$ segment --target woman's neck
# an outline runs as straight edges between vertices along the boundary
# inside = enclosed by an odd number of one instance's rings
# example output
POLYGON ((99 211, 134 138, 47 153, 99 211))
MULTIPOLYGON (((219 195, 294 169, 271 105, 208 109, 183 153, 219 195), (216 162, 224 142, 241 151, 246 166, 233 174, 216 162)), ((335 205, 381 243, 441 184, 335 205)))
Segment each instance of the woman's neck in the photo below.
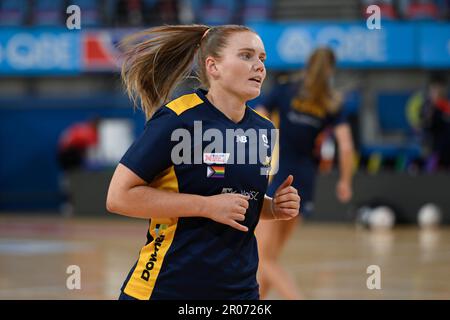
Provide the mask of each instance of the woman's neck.
POLYGON ((213 88, 211 87, 208 92, 206 96, 211 103, 231 120, 236 123, 242 120, 245 114, 246 105, 245 101, 226 91, 219 88, 213 88))

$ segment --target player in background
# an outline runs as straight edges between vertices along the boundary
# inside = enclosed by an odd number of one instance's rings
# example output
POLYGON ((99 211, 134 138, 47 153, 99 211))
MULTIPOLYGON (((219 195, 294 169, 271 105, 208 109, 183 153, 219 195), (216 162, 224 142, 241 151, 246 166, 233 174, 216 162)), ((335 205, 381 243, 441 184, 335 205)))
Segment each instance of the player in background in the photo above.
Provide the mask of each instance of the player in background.
POLYGON ((428 96, 422 107, 421 126, 426 135, 426 140, 430 147, 431 155, 427 164, 427 171, 431 172, 437 169, 450 169, 450 100, 448 96, 447 80, 444 74, 437 73, 433 75, 430 81, 428 96))
POLYGON ((82 167, 87 159, 89 149, 98 146, 98 132, 99 118, 95 117, 86 121, 74 123, 63 131, 59 139, 58 146, 58 161, 62 169, 69 171, 82 167))
MULTIPOLYGON (((283 180, 283 176, 292 174, 294 178, 293 184, 302 198, 301 216, 309 216, 313 210, 313 198, 315 179, 317 172, 318 160, 315 154, 316 141, 320 133, 326 128, 331 126, 338 144, 340 177, 336 187, 336 196, 342 202, 348 202, 352 196, 352 176, 354 156, 354 150, 350 126, 346 121, 341 109, 342 99, 342 94, 334 89, 332 81, 335 70, 335 57, 333 51, 327 48, 318 48, 313 52, 308 61, 304 72, 296 79, 278 84, 256 109, 261 113, 271 117, 279 118, 280 137, 279 142, 279 169, 268 188, 268 195, 276 197, 278 192, 276 186, 283 180)), ((267 222, 261 221, 256 230, 260 256, 260 264, 258 274, 261 298, 266 297, 269 289, 274 288, 284 299, 301 299, 302 295, 294 282, 280 265, 278 259, 286 242, 299 222, 300 216, 299 218, 283 221, 267 222)))
POLYGON ((94 152, 98 145, 99 141, 98 127, 101 119, 97 117, 93 117, 85 121, 75 123, 66 128, 61 134, 58 141, 57 159, 61 172, 59 179, 59 183, 62 200, 60 210, 63 216, 69 217, 74 214, 74 206, 71 191, 69 173, 80 169, 87 168, 89 164, 89 159, 90 153, 94 152))

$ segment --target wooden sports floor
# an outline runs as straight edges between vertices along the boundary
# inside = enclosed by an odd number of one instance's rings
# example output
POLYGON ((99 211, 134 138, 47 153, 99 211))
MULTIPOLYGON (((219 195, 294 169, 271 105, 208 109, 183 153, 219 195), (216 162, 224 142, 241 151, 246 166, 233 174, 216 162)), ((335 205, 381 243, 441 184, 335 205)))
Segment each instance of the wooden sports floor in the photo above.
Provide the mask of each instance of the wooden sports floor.
MULTIPOLYGON (((399 227, 387 232, 376 232, 360 229, 348 224, 320 224, 306 223, 297 229, 282 255, 282 263, 301 289, 305 299, 450 299, 450 227, 446 226, 435 230, 421 230, 414 226, 399 227), (380 266, 381 289, 367 289, 367 279, 372 275, 367 273, 367 268, 372 265, 380 266)), ((0 216, 0 299, 117 299, 122 282, 136 259, 140 248, 145 241, 147 221, 128 218, 66 218, 50 216, 4 215, 0 216), (81 273, 81 289, 69 290, 66 285, 68 277, 67 268, 72 265, 80 266, 81 273)), ((280 299, 276 292, 269 294, 269 299, 280 299)))

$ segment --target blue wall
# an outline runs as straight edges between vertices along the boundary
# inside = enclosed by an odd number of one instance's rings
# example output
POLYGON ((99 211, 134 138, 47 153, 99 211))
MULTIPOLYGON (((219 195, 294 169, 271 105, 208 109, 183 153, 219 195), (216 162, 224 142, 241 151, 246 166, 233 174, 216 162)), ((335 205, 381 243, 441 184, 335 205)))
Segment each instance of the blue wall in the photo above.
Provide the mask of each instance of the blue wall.
POLYGON ((126 98, 106 97, 91 99, 60 100, 38 99, 0 100, 0 210, 57 210, 60 200, 60 195, 58 185, 58 176, 60 172, 56 157, 58 139, 63 130, 72 123, 85 120, 94 115, 110 118, 125 118, 133 120, 136 133, 143 129, 145 121, 141 112, 133 111, 126 98))

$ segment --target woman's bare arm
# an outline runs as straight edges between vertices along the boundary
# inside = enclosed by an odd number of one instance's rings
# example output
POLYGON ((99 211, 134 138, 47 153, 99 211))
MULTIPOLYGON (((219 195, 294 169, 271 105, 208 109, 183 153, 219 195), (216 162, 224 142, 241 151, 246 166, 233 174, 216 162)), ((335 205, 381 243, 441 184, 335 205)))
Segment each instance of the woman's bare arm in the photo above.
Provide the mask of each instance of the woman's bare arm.
POLYGON ((205 217, 230 226, 242 231, 246 231, 249 229, 236 221, 244 221, 246 209, 248 208, 248 198, 239 194, 221 194, 207 197, 198 195, 178 193, 158 189, 148 186, 147 182, 143 180, 132 171, 120 163, 114 173, 109 187, 106 204, 108 211, 127 216, 147 219, 154 218, 197 217, 205 217))
POLYGON ((342 202, 346 202, 350 200, 352 196, 352 182, 353 174, 354 154, 354 150, 350 126, 347 124, 342 124, 335 127, 335 134, 339 150, 339 160, 340 176, 336 191, 338 199, 342 202))

